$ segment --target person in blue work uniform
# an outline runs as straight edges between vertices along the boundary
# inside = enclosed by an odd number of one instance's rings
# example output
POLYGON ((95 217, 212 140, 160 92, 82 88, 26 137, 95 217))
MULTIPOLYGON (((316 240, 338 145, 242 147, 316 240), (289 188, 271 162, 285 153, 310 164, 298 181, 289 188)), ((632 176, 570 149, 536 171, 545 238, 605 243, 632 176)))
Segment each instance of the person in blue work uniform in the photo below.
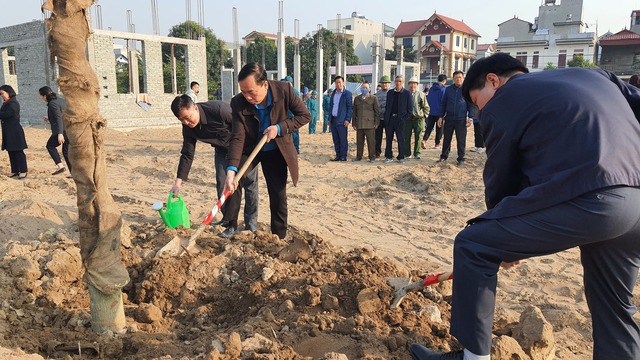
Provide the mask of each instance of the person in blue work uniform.
POLYGON ((318 111, 317 94, 317 90, 312 90, 311 95, 307 102, 307 107, 311 115, 311 120, 309 123, 309 134, 316 134, 316 126, 318 118, 318 111))
POLYGON ((438 162, 446 161, 450 153, 452 140, 455 131, 457 146, 457 166, 463 166, 465 159, 465 155, 467 127, 471 126, 471 120, 468 105, 462 94, 462 85, 464 78, 464 74, 461 70, 453 73, 453 84, 446 88, 442 103, 443 115, 438 121, 437 126, 443 128, 444 139, 440 158, 438 162))
POLYGON ((331 132, 330 123, 330 114, 331 116, 330 102, 333 91, 332 89, 328 89, 326 95, 324 95, 323 100, 323 108, 324 118, 323 129, 323 133, 326 133, 327 131, 331 132))
POLYGON ((640 105, 640 90, 601 69, 570 68, 532 73, 518 60, 504 53, 497 53, 473 63, 462 86, 463 97, 478 107, 487 153, 484 176, 487 211, 468 222, 468 226, 456 236, 453 251, 453 288, 451 310, 451 332, 465 349, 444 353, 433 351, 420 344, 410 345, 411 356, 419 360, 488 360, 491 354, 492 332, 499 268, 514 266, 522 259, 552 254, 578 246, 583 269, 584 293, 592 318, 593 360, 640 360, 640 328, 635 318, 634 291, 640 266, 640 105))

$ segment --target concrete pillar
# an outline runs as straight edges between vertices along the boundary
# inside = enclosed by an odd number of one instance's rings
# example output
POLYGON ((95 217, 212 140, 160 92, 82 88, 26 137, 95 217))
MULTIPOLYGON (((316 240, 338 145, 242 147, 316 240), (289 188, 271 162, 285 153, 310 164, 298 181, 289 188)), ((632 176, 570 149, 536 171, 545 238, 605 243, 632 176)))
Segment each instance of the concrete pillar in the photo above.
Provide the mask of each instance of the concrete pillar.
POLYGON ((379 66, 378 61, 379 63, 378 50, 378 45, 375 41, 372 45, 372 54, 373 58, 372 65, 372 80, 371 82, 372 92, 375 92, 376 85, 377 85, 380 78, 379 71, 379 66))
POLYGON ((323 68, 324 64, 323 57, 322 41, 320 39, 318 42, 316 62, 316 90, 318 94, 317 98, 318 108, 318 121, 324 121, 323 107, 323 103, 324 97, 323 98, 324 87, 323 80, 323 68))
POLYGON ((242 66, 241 61, 241 50, 239 47, 233 50, 233 63, 234 67, 233 70, 234 70, 233 81, 232 91, 233 91, 232 95, 235 95, 239 93, 238 76, 242 66))
POLYGON ((142 46, 143 52, 144 72, 143 76, 144 82, 144 88, 146 93, 155 94, 153 93, 162 94, 164 91, 162 61, 162 51, 160 42, 152 41, 143 41, 142 46))
MULTIPOLYGON (((404 68, 403 57, 403 48, 402 46, 398 46, 397 59, 397 65, 396 76, 405 74, 404 68)), ((406 82, 409 79, 405 79, 406 82)))
POLYGON ((286 60, 285 55, 285 36, 283 32, 278 32, 277 37, 277 62, 278 80, 279 80, 287 76, 286 60))
POLYGON ((293 78, 294 82, 293 83, 294 88, 300 90, 301 86, 300 76, 301 62, 299 45, 297 43, 295 46, 295 50, 293 62, 294 69, 293 78))
POLYGON ((128 52, 129 66, 129 85, 130 83, 129 89, 130 93, 136 94, 140 94, 139 78, 138 57, 138 51, 134 49, 130 49, 128 52))
POLYGON ((335 71, 336 76, 338 75, 343 76, 343 71, 342 67, 343 63, 342 58, 342 53, 338 50, 337 54, 336 55, 336 66, 335 64, 336 73, 335 71))

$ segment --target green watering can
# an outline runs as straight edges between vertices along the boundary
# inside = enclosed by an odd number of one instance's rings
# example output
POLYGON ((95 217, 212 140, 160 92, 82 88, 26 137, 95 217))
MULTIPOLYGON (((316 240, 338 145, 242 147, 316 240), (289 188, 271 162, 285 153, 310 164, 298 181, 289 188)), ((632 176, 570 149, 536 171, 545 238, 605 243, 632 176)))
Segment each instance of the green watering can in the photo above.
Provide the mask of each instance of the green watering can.
POLYGON ((170 193, 166 205, 166 209, 163 209, 164 205, 160 200, 152 205, 153 210, 158 211, 165 225, 170 228, 175 228, 181 225, 185 228, 190 228, 189 213, 185 203, 180 195, 176 198, 173 197, 173 193, 170 193))

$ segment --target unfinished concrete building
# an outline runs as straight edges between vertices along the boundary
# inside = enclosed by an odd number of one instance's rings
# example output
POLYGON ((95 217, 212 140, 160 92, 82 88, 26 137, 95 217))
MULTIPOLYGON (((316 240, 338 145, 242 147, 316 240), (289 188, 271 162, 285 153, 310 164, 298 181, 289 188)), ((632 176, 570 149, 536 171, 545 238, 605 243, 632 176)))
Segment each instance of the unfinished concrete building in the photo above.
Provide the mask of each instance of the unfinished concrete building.
MULTIPOLYGON (((87 56, 100 81, 100 98, 99 105, 102 116, 107 119, 109 127, 118 128, 176 125, 177 121, 170 110, 170 104, 176 94, 184 92, 192 80, 200 83, 199 101, 208 100, 207 88, 206 45, 205 39, 192 40, 163 36, 150 35, 94 29, 87 46, 87 56), (173 55, 176 48, 184 52, 185 83, 178 84, 176 80, 177 59, 173 55), (171 50, 169 58, 172 79, 167 81, 163 71, 162 45, 168 46, 171 50), (114 50, 120 43, 124 53, 115 54, 114 50), (129 73, 124 80, 117 73, 124 70, 129 73)), ((10 84, 16 91, 21 107, 21 122, 26 125, 41 124, 47 108, 42 102, 38 93, 39 88, 46 85, 57 91, 56 66, 51 67, 49 51, 46 38, 46 27, 42 21, 34 21, 0 29, 0 84, 10 84)))

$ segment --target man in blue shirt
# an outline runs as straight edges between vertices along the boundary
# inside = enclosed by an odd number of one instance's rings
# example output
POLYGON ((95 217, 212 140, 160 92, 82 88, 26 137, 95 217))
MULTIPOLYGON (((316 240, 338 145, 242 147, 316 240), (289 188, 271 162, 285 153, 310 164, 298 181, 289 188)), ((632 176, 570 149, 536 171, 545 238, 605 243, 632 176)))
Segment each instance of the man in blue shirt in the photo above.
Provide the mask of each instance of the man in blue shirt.
POLYGON ((344 88, 344 80, 342 76, 337 76, 334 81, 335 85, 335 91, 334 91, 330 101, 331 117, 331 130, 333 138, 335 152, 336 156, 330 160, 333 161, 346 161, 348 150, 348 142, 347 138, 348 132, 348 127, 351 121, 353 105, 352 93, 344 88))

